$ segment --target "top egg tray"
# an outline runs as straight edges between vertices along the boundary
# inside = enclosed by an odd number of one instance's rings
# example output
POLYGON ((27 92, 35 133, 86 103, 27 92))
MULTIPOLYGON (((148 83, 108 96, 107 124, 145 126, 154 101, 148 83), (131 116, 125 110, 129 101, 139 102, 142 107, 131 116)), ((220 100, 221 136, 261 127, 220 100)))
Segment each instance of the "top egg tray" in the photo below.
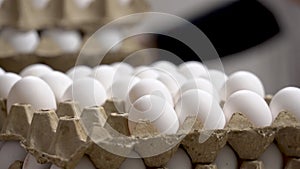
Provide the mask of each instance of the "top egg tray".
MULTIPOLYGON (((127 3, 122 3, 117 0, 93 0, 85 7, 80 7, 75 0, 49 0, 44 7, 40 8, 33 4, 33 0, 4 0, 0 7, 0 27, 8 26, 17 28, 21 30, 41 29, 45 29, 53 27, 61 27, 69 29, 74 29, 86 31, 95 31, 101 26, 113 20, 122 16, 134 13, 147 11, 149 8, 148 4, 143 0, 132 0, 127 3)), ((128 21, 123 25, 131 25, 136 24, 139 20, 128 21)))
POLYGON ((254 126, 242 113, 235 113, 224 129, 209 131, 201 130, 202 123, 198 121, 194 122, 192 118, 188 118, 176 134, 172 135, 162 135, 157 133, 155 129, 146 122, 138 124, 133 131, 134 135, 130 135, 128 127, 127 113, 118 113, 113 102, 108 101, 101 107, 93 107, 84 109, 81 114, 76 103, 70 102, 65 102, 60 104, 56 112, 52 110, 43 110, 34 112, 29 104, 14 104, 9 114, 6 113, 5 100, 1 100, 0 124, 1 128, 0 136, 0 140, 4 141, 17 140, 30 153, 35 157, 39 163, 46 163, 50 162, 60 167, 68 169, 72 169, 85 154, 89 156, 91 160, 98 169, 118 169, 126 157, 121 156, 107 151, 109 150, 127 155, 133 150, 143 156, 148 153, 159 151, 167 146, 172 148, 157 155, 150 157, 142 158, 148 168, 163 168, 180 146, 187 151, 196 169, 217 168, 213 163, 220 149, 227 144, 231 146, 238 156, 241 162, 241 168, 245 169, 254 167, 258 169, 262 169, 262 162, 257 160, 260 155, 264 152, 271 143, 275 142, 285 158, 285 168, 290 169, 299 168, 300 164, 300 121, 296 119, 292 113, 288 112, 281 112, 274 121, 271 126, 259 128, 254 126), (95 130, 101 139, 96 145, 94 137, 93 140, 87 135, 95 130), (199 142, 199 138, 208 134, 209 137, 203 142, 199 142), (191 131, 189 126, 193 126, 191 131))

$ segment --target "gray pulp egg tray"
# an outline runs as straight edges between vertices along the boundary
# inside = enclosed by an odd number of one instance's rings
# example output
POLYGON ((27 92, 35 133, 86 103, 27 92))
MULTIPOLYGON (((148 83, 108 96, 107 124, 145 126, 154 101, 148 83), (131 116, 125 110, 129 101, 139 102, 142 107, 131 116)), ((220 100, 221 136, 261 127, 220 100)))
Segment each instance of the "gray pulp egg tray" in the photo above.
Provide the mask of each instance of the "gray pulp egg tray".
MULTIPOLYGON (((93 35, 88 33, 83 35, 82 40, 81 46, 79 47, 79 51, 72 53, 66 53, 50 38, 42 36, 41 37, 36 49, 33 53, 23 54, 18 53, 14 49, 9 43, 4 40, 0 38, 0 67, 8 71, 15 72, 19 72, 27 66, 36 63, 42 63, 46 64, 50 66, 54 69, 64 72, 71 68, 75 65, 80 54, 81 57, 81 64, 90 65, 101 62, 102 64, 106 64, 121 61, 129 55, 143 48, 143 46, 135 40, 137 39, 131 38, 122 41, 122 44, 119 50, 115 52, 108 52, 102 60, 100 60, 99 55, 99 51, 93 50, 98 47, 96 46, 100 44, 94 40, 95 37, 90 38, 93 35), (88 45, 85 45, 87 41, 88 45), (86 60, 82 60, 83 57, 86 60)), ((137 64, 142 64, 148 60, 144 59, 150 57, 140 57, 136 59, 137 64)))
MULTIPOLYGON (((128 3, 130 4, 121 5, 119 1, 115 0, 95 0, 90 3, 87 7, 83 8, 79 7, 74 0, 49 0, 49 1, 44 8, 40 9, 34 6, 32 0, 4 0, 0 8, 0 27, 6 26, 15 27, 19 29, 25 30, 38 29, 42 29, 54 27, 61 27, 69 29, 79 29, 83 30, 92 31, 96 30, 102 25, 122 16, 134 13, 147 11, 149 9, 149 5, 143 0, 133 0, 128 3)), ((136 23, 140 20, 136 18, 138 20, 133 20, 123 24, 131 25, 136 23)))
MULTIPOLYGON (((285 169, 295 169, 300 167, 300 123, 291 112, 281 112, 271 126, 260 128, 255 127, 242 113, 235 113, 224 129, 209 131, 201 130, 202 123, 198 121, 194 122, 192 117, 188 118, 176 134, 172 135, 160 135, 148 122, 140 123, 136 125, 130 137, 128 126, 127 114, 119 114, 111 101, 107 101, 103 107, 93 107, 84 109, 81 114, 76 103, 70 102, 65 102, 60 104, 56 112, 52 110, 42 110, 34 112, 29 104, 17 104, 13 105, 9 114, 6 113, 5 100, 0 100, 1 109, 0 116, 0 140, 4 141, 17 140, 31 154, 36 158, 39 163, 52 163, 62 168, 73 169, 83 156, 87 155, 97 168, 102 169, 118 169, 126 157, 110 152, 118 152, 124 154, 128 154, 133 151, 144 157, 145 154, 157 151, 169 145, 169 149, 160 154, 143 158, 145 164, 148 168, 159 169, 164 169, 169 160, 179 147, 182 147, 190 157, 195 169, 217 169, 216 165, 213 163, 220 149, 227 144, 231 146, 239 158, 241 169, 263 169, 263 163, 257 159, 267 148, 271 143, 275 142, 282 153, 285 157, 285 169), (93 138, 88 136, 92 133, 98 137, 93 138), (206 138, 201 136, 208 136, 205 140, 201 141, 200 138, 206 138), (189 126, 193 126, 191 131, 189 126)), ((11 165, 10 169, 21 169, 22 164, 18 161, 11 165)))
MULTIPOLYGON (((42 30, 56 28, 62 28, 82 31, 83 35, 82 46, 90 36, 93 33, 102 26, 120 17, 134 13, 145 12, 149 10, 149 6, 145 0, 131 0, 128 5, 122 6, 118 0, 94 0, 85 8, 79 8, 74 0, 50 0, 42 10, 34 7, 32 0, 4 0, 0 6, 0 27, 13 27, 20 30, 42 30)), ((56 69, 56 70, 65 71, 74 66, 79 52, 71 53, 66 53, 62 51, 60 47, 49 38, 42 37, 41 38, 36 50, 32 53, 25 54, 16 52, 11 45, 4 40, 0 38, 0 67, 12 72, 19 72, 28 65, 36 63, 44 63, 56 69)), ((111 52, 103 59, 102 63, 111 63, 122 60, 130 54, 142 48, 140 43, 130 39, 122 41, 123 44, 118 52, 111 52)), ((83 55, 87 55, 86 63, 81 63, 88 65, 92 63, 99 62, 98 53, 93 53, 90 49, 85 49, 86 53, 80 53, 83 55)), ((134 17, 134 19, 127 19, 126 22, 119 23, 120 27, 125 26, 129 27, 134 25, 141 21, 142 18, 134 17)), ((96 49, 99 44, 92 47, 96 49)))

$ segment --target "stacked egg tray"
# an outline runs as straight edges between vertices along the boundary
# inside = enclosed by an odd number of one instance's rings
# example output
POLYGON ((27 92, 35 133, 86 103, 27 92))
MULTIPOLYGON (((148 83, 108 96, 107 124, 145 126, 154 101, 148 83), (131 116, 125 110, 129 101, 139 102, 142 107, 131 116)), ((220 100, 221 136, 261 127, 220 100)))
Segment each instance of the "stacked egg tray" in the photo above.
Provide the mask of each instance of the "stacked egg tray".
MULTIPOLYGON (((258 128, 241 113, 234 113, 224 129, 209 131, 200 130, 202 125, 199 121, 196 123, 188 118, 176 134, 172 135, 163 135, 157 134, 155 128, 149 128, 146 122, 136 125, 134 136, 130 136, 128 126, 127 114, 118 112, 112 101, 108 101, 101 107, 97 107, 85 108, 81 113, 76 102, 66 102, 60 103, 57 110, 41 110, 34 113, 30 105, 26 104, 17 104, 13 105, 9 114, 7 116, 5 105, 5 100, 1 100, 0 126, 1 126, 0 140, 5 141, 20 141, 21 146, 36 158, 37 162, 42 163, 52 163, 59 167, 69 169, 74 168, 81 158, 86 154, 98 169, 118 169, 126 157, 120 156, 110 152, 116 150, 125 154, 134 151, 143 156, 143 152, 146 152, 159 150, 168 145, 173 148, 160 154, 150 157, 142 158, 148 169, 167 169, 165 166, 179 147, 185 150, 189 156, 195 169, 216 169, 217 167, 214 163, 216 157, 220 149, 226 145, 230 145, 239 158, 239 167, 242 169, 263 169, 263 162, 258 160, 259 156, 267 149, 270 144, 275 143, 284 157, 284 161, 285 169, 295 169, 300 167, 300 122, 294 117, 293 113, 287 112, 281 112, 270 126, 258 128), (101 141, 96 143, 93 139, 88 136, 92 129, 85 125, 96 125, 92 128, 97 128, 97 134, 101 136, 101 141), (199 141, 200 136, 209 134, 209 137, 203 141, 199 141), (192 130, 189 129, 185 126, 193 126, 192 130), (112 151, 107 151, 107 148, 112 151)), ((19 169, 23 166, 17 161, 11 165, 11 169, 19 169)), ((270 96, 265 101, 270 102, 270 96)))
MULTIPOLYGON (((92 0, 86 7, 81 7, 76 3, 80 3, 80 0, 42 0, 39 2, 46 2, 45 6, 41 8, 35 6, 34 3, 38 3, 38 1, 30 0, 3 0, 0 6, 0 28, 13 28, 17 30, 24 31, 36 30, 41 31, 56 28, 68 30, 75 30, 81 32, 82 36, 82 46, 91 35, 102 26, 120 17, 134 13, 148 11, 149 7, 147 3, 143 0, 134 0, 124 1, 123 4, 118 0, 92 0)), ((34 51, 29 53, 21 53, 14 50, 12 46, 4 40, 0 38, 0 67, 4 68, 9 71, 18 72, 28 65, 35 63, 44 63, 51 66, 56 69, 61 71, 65 71, 75 65, 77 57, 80 52, 64 52, 59 45, 49 39, 50 38, 40 37, 39 43, 34 51)), ((118 52, 109 52, 102 62, 103 63, 110 63, 122 60, 126 56, 131 53, 141 49, 141 45, 134 40, 125 40, 121 48, 118 52)), ((136 20, 127 20, 118 27, 130 27, 141 21, 135 17, 136 20)), ((90 63, 81 63, 87 65, 90 63)), ((93 57, 86 54, 91 58, 93 57)))
MULTIPOLYGON (((76 63, 76 61, 79 55, 87 58, 83 64, 87 65, 97 63, 101 61, 98 58, 98 53, 90 53, 88 48, 84 48, 85 53, 80 53, 80 51, 70 53, 66 53, 62 50, 58 44, 56 44, 51 38, 41 36, 40 41, 36 49, 33 53, 26 53, 22 54, 15 51, 12 46, 4 40, 0 39, 0 66, 6 70, 12 72, 19 72, 26 67, 32 64, 39 63, 43 63, 48 65, 52 67, 57 70, 64 72, 73 67, 76 63)), ((119 50, 115 52, 111 52, 107 53, 101 62, 105 64, 117 62, 122 60, 130 54, 143 48, 141 44, 136 42, 136 39, 133 38, 122 41, 122 44, 119 50)), ((90 34, 86 34, 82 36, 82 42, 79 49, 82 49, 85 43, 90 36, 90 34)), ((143 60, 139 61, 137 60, 138 63, 143 63, 143 60)), ((89 41, 88 43, 90 44, 94 43, 89 41)))
MULTIPOLYGON (((138 12, 143 12, 147 11, 149 7, 145 1, 141 0, 134 0, 121 2, 117 0, 93 0, 89 2, 85 0, 81 2, 76 0, 43 0, 39 3, 32 0, 3 0, 3 1, 0 7, 0 27, 6 26, 13 27, 23 30, 39 29, 46 29, 52 27, 60 27, 72 29, 77 29, 91 31, 95 31, 102 25, 122 16, 138 12), (41 5, 33 5, 36 3, 41 5), (87 3, 87 5, 83 5, 87 3)), ((125 24, 134 24, 139 20, 136 20, 131 22, 133 23, 128 22, 125 24)))

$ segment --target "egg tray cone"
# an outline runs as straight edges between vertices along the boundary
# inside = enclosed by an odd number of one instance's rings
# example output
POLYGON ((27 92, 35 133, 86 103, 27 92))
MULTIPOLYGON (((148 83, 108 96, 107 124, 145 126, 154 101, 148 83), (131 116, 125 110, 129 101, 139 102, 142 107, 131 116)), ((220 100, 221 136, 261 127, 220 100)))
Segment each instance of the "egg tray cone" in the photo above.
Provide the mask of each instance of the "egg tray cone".
MULTIPOLYGON (((40 40, 35 51, 31 53, 25 54, 21 54, 14 50, 14 48, 7 42, 3 39, 0 38, 0 66, 7 71, 19 73, 23 69, 27 66, 37 63, 43 63, 48 65, 54 69, 64 72, 68 70, 76 65, 78 57, 80 56, 82 64, 93 66, 97 63, 107 64, 122 61, 130 54, 143 48, 141 44, 137 42, 137 40, 133 38, 126 39, 122 41, 121 48, 115 51, 108 52, 101 61, 98 54, 102 51, 94 51, 100 46, 98 42, 92 40, 88 40, 93 35, 89 33, 83 34, 83 39, 80 47, 78 51, 71 53, 67 53, 62 50, 58 44, 57 44, 51 39, 47 37, 43 36, 40 37, 40 40)), ((135 60, 137 64, 143 64, 151 62, 153 58, 140 56, 135 60)))
MULTIPOLYGON (((110 107, 111 112, 105 111, 104 107, 113 106, 112 102, 108 102, 102 107, 95 107, 87 108, 80 112, 76 104, 71 102, 61 103, 56 111, 50 110, 42 110, 33 112, 30 105, 24 104, 14 104, 8 116, 5 110, 5 99, 0 101, 1 109, 0 116, 5 117, 1 132, 1 140, 7 141, 14 140, 19 140, 21 145, 41 163, 52 163, 62 168, 73 169, 83 156, 87 155, 96 167, 100 169, 105 168, 117 169, 127 157, 122 156, 131 154, 132 150, 145 157, 143 159, 146 166, 150 169, 164 168, 169 160, 177 150, 179 146, 186 151, 192 161, 194 168, 199 169, 217 168, 213 163, 219 151, 225 144, 229 144, 238 156, 240 163, 240 168, 247 169, 257 168, 258 169, 263 169, 262 161, 257 161, 257 159, 271 143, 275 142, 284 156, 289 159, 285 163, 285 168, 290 169, 299 168, 300 151, 299 134, 299 121, 297 121, 292 113, 286 112, 281 112, 271 126, 260 128, 255 127, 242 113, 235 113, 224 129, 211 131, 205 131, 200 128, 202 124, 196 124, 190 131, 183 128, 179 130, 177 134, 171 135, 157 135, 156 129, 153 127, 147 130, 146 134, 142 135, 137 132, 135 136, 128 136, 128 126, 126 115, 116 112, 114 107, 110 107), (154 153, 169 144, 171 148, 159 154, 154 153), (147 156, 147 152, 155 154, 154 156, 147 156), (113 122, 118 128, 114 130, 113 129, 113 122)), ((142 130, 146 128, 151 124, 146 122, 141 124, 135 129, 142 130)), ((18 168, 21 163, 17 161, 10 168, 18 168)), ((189 119, 184 123, 192 123, 189 119)))
MULTIPOLYGON (((104 24, 109 22, 117 18, 122 16, 140 12, 145 12, 149 10, 149 5, 143 0, 133 0, 127 5, 122 5, 116 0, 95 0, 90 3, 87 7, 83 8, 79 7, 74 0, 50 0, 42 9, 36 8, 31 0, 4 0, 0 8, 0 27, 6 26, 15 27, 19 29, 25 30, 36 29, 46 29, 52 27, 60 27, 72 29, 79 29, 84 30, 93 31, 97 29, 104 24)), ((136 24, 139 20, 132 20, 131 23, 125 23, 130 25, 136 24)))

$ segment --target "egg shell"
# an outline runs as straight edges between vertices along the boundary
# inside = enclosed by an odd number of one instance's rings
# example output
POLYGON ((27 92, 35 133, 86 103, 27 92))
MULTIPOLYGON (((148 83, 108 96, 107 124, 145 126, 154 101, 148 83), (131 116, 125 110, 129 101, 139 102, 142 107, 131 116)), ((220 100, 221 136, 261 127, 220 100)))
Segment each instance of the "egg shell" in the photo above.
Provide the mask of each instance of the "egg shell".
POLYGON ((178 72, 179 72, 184 75, 187 79, 197 78, 199 77, 208 78, 208 74, 207 69, 202 63, 195 61, 188 61, 183 63, 178 66, 178 72))
POLYGON ((187 117, 192 116, 196 116, 202 122, 204 126, 202 127, 205 129, 221 129, 225 127, 226 122, 224 114, 220 106, 216 100, 217 99, 214 99, 212 95, 205 91, 204 91, 197 89, 192 89, 183 93, 179 100, 176 104, 175 106, 175 110, 179 119, 181 125, 183 123, 187 117))
POLYGON ((173 63, 168 61, 160 60, 162 61, 157 61, 150 65, 153 67, 157 69, 162 71, 163 72, 174 74, 174 73, 178 73, 177 70, 177 66, 173 63))
POLYGON ((227 145, 225 145, 219 152, 216 158, 215 162, 217 166, 218 169, 238 169, 238 161, 236 156, 233 150, 227 145))
POLYGON ((152 95, 144 95, 135 101, 129 111, 128 119, 129 129, 132 134, 133 126, 141 120, 145 121, 149 121, 160 133, 167 134, 175 134, 177 131, 179 127, 179 122, 175 112, 172 106, 167 101, 162 98, 158 96, 152 95))
POLYGON ((19 80, 22 78, 18 75, 14 73, 6 73, 2 75, 0 75, 0 98, 7 98, 9 93, 9 92, 14 84, 19 80))
POLYGON ((208 70, 209 76, 208 78, 209 80, 213 85, 215 89, 216 89, 219 93, 221 89, 228 79, 228 77, 224 72, 217 70, 210 69, 208 70))
POLYGON ((51 28, 53 29, 46 30, 42 32, 42 36, 45 37, 47 37, 51 39, 60 47, 63 52, 68 53, 74 53, 78 51, 80 49, 81 45, 81 36, 78 31, 74 30, 67 30, 56 28, 51 28))
POLYGON ((129 108, 132 103, 133 103, 139 98, 145 95, 152 94, 150 95, 155 95, 159 96, 163 98, 172 105, 173 105, 173 100, 171 95, 167 87, 161 82, 157 80, 153 79, 142 79, 142 80, 135 84, 130 90, 128 94, 128 98, 126 101, 126 103, 128 107, 129 108))
POLYGON ((257 159, 262 161, 264 166, 264 169, 282 169, 283 167, 283 157, 280 151, 274 143, 272 143, 266 150, 266 151, 257 159))
MULTIPOLYGON (((96 168, 87 156, 83 156, 81 160, 79 162, 74 169, 96 169, 96 168)), ((50 169, 60 169, 60 168, 54 165, 52 165, 50 169)))
POLYGON ((192 89, 197 89, 205 91, 211 94, 214 94, 214 90, 213 86, 210 81, 206 80, 208 79, 200 78, 196 78, 194 79, 190 79, 186 81, 186 82, 182 84, 175 97, 175 102, 177 102, 180 96, 185 92, 192 89))
POLYGON ((116 108, 118 112, 127 112, 125 111, 129 109, 130 104, 127 105, 129 106, 125 108, 125 104, 127 96, 129 91, 132 87, 134 85, 140 81, 140 78, 132 76, 124 76, 115 80, 112 85, 108 90, 107 92, 108 98, 109 100, 113 100, 114 107, 116 108))
POLYGON ((113 100, 120 100, 125 101, 126 97, 128 94, 128 93, 132 87, 133 86, 141 80, 140 78, 132 76, 124 76, 115 80, 112 85, 108 91, 108 92, 110 96, 113 100))
POLYGON ((272 99, 269 105, 272 113, 272 116, 273 120, 277 117, 279 113, 283 111, 287 111, 293 113, 299 121, 300 119, 300 105, 298 102, 300 99, 300 89, 296 87, 286 87, 277 92, 272 98, 272 99))
POLYGON ((72 100, 77 101, 82 111, 85 107, 97 106, 100 106, 105 103, 105 102, 107 98, 106 92, 102 84, 98 81, 92 78, 88 77, 84 77, 74 81, 73 84, 68 87, 64 94, 62 98, 63 101, 72 100))
POLYGON ((31 0, 32 3, 35 8, 40 9, 44 9, 47 5, 50 0, 31 0))
POLYGON ((50 87, 55 95, 55 96, 57 103, 62 102, 62 99, 63 95, 68 87, 72 84, 72 81, 68 76, 61 72, 55 71, 52 72, 48 74, 44 74, 46 75, 41 76, 41 79, 45 81, 50 87))
POLYGON ((162 71, 157 79, 157 80, 161 81, 169 90, 170 94, 171 92, 172 97, 176 97, 175 96, 179 90, 182 83, 179 79, 178 81, 177 78, 181 78, 179 76, 177 77, 171 74, 167 73, 162 73, 162 71))
POLYGON ((185 151, 181 148, 179 148, 176 153, 172 156, 167 165, 167 168, 172 169, 190 169, 194 168, 192 166, 191 160, 185 151))
POLYGON ((241 90, 232 94, 227 100, 224 105, 223 109, 227 122, 229 121, 232 115, 233 114, 239 112, 244 114, 255 126, 259 127, 263 127, 271 125, 272 121, 272 117, 271 112, 267 104, 263 98, 261 96, 254 92, 247 90, 241 90))
POLYGON ((119 169, 146 169, 146 167, 142 159, 138 158, 127 158, 121 165, 119 169))
POLYGON ((131 65, 125 62, 116 62, 110 65, 115 68, 117 73, 119 74, 130 75, 133 73, 134 69, 131 65))
POLYGON ((4 74, 5 72, 0 66, 0 75, 4 74))
POLYGON ((51 164, 41 164, 37 163, 37 162, 35 158, 35 157, 28 153, 24 161, 22 169, 49 169, 50 165, 51 164))
POLYGON ((123 6, 125 7, 130 5, 132 1, 133 0, 119 0, 119 3, 123 6))
POLYGON ((5 142, 0 151, 0 164, 1 168, 5 169, 9 168, 10 165, 17 160, 22 161, 25 159, 27 153, 26 153, 25 149, 23 149, 18 141, 9 141, 5 142))
POLYGON ((21 79, 14 84, 9 93, 7 100, 7 108, 8 112, 9 112, 12 105, 16 103, 23 103, 30 104, 34 110, 47 109, 56 109, 56 103, 55 96, 53 92, 47 83, 41 79, 37 77, 32 76, 28 76, 21 79))
POLYGON ((157 72, 157 70, 151 67, 143 66, 138 66, 140 67, 136 67, 133 73, 133 75, 138 77, 142 79, 157 79, 159 76, 159 72, 157 72))
POLYGON ((12 28, 6 28, 4 29, 3 29, 0 36, 12 46, 16 52, 23 53, 33 53, 38 45, 39 41, 39 37, 37 32, 34 30, 26 31, 22 31, 12 28))
POLYGON ((26 67, 20 72, 20 76, 24 77, 29 76, 35 76, 39 77, 43 75, 47 74, 53 71, 53 69, 47 65, 43 64, 33 64, 31 65, 30 65, 26 67))
POLYGON ((242 90, 249 90, 256 93, 262 97, 262 99, 265 95, 264 87, 262 83, 258 77, 254 74, 250 72, 244 71, 239 71, 232 74, 228 77, 228 79, 224 85, 225 85, 223 90, 225 91, 224 95, 222 99, 225 100, 232 94, 237 91, 242 90))
POLYGON ((70 77, 73 81, 80 78, 84 77, 88 77, 92 72, 92 69, 90 67, 83 65, 76 65, 76 66, 70 69, 66 72, 66 75, 70 77))
POLYGON ((111 86, 112 84, 114 79, 116 79, 118 75, 116 73, 116 69, 111 66, 107 65, 101 65, 94 68, 92 74, 91 72, 90 77, 92 77, 100 82, 104 87, 107 91, 111 86))
POLYGON ((95 41, 96 40, 99 44, 99 52, 104 52, 108 51, 115 52, 119 50, 120 50, 122 43, 122 32, 121 34, 120 30, 111 28, 109 29, 107 29, 103 28, 105 29, 101 29, 94 34, 95 41))
POLYGON ((82 9, 86 8, 95 0, 74 0, 75 4, 76 2, 77 7, 81 8, 82 9))

